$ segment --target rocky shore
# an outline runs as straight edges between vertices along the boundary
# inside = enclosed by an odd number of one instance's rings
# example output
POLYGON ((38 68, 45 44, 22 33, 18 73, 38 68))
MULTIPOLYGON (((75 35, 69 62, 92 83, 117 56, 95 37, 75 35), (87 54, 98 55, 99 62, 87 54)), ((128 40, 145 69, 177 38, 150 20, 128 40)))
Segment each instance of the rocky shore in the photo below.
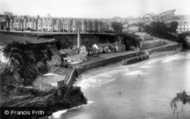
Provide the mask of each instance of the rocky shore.
MULTIPOLYGON (((5 47, 3 51, 5 56, 9 61, 1 66, 0 78, 1 80, 1 101, 0 105, 1 109, 1 117, 5 118, 18 118, 17 115, 5 115, 3 112, 8 109, 14 108, 20 110, 24 109, 28 110, 33 109, 40 109, 46 112, 42 115, 40 117, 46 117, 52 114, 53 112, 74 107, 88 103, 86 98, 81 91, 80 87, 75 86, 69 87, 63 82, 56 86, 48 85, 50 84, 45 84, 37 86, 34 86, 33 83, 39 75, 43 75, 43 74, 47 73, 53 69, 59 68, 61 64, 61 59, 58 53, 57 48, 54 42, 49 43, 33 44, 25 44, 19 43, 13 42, 15 43, 9 44, 5 47)), ((26 115, 32 118, 39 118, 39 116, 40 115, 26 115)))

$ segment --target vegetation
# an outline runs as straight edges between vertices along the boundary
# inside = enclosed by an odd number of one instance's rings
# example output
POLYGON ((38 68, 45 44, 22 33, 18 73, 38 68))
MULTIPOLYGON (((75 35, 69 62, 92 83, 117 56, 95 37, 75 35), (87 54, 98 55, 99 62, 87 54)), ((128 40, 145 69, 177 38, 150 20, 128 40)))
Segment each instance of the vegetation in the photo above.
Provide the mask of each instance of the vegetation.
POLYGON ((47 72, 48 70, 48 61, 50 61, 51 60, 53 55, 51 51, 47 48, 47 45, 43 44, 36 45, 34 44, 25 44, 14 42, 12 44, 8 44, 4 49, 3 51, 5 56, 9 59, 9 64, 0 75, 1 79, 1 88, 3 88, 2 90, 10 91, 10 92, 13 90, 10 90, 13 89, 19 86, 23 86, 32 85, 33 82, 35 78, 39 75, 47 72), (9 88, 9 87, 13 87, 10 89, 9 88))
POLYGON ((122 33, 123 28, 123 24, 119 22, 112 22, 111 25, 115 32, 118 33, 122 33))
MULTIPOLYGON (((2 68, 1 66, 0 78, 1 82, 1 99, 0 106, 3 107, 27 107, 30 109, 36 109, 38 106, 38 109, 45 111, 45 115, 41 116, 46 116, 50 115, 54 112, 60 110, 71 108, 82 104, 86 104, 87 100, 81 91, 80 87, 68 86, 65 84, 64 80, 58 83, 58 85, 56 88, 50 85, 46 85, 46 90, 41 90, 40 88, 36 87, 32 84, 38 75, 43 74, 50 70, 51 66, 57 64, 57 60, 53 60, 59 58, 55 53, 57 51, 54 43, 29 44, 26 44, 14 42, 7 45, 3 51, 6 57, 9 58, 9 63, 2 68)), ((10 118, 21 118, 12 115, 10 118)), ((9 118, 8 116, 2 114, 2 117, 9 118)), ((32 118, 39 118, 37 117, 29 117, 32 118)))
POLYGON ((175 33, 177 33, 176 28, 177 30, 178 24, 178 22, 174 21, 170 23, 168 23, 168 32, 175 33))
POLYGON ((152 22, 148 25, 144 26, 144 28, 145 32, 146 32, 151 35, 157 37, 167 39, 174 41, 180 42, 179 41, 179 40, 177 36, 172 33, 176 33, 176 30, 178 23, 174 22, 169 23, 171 24, 166 25, 165 23, 161 22, 152 22))
POLYGON ((180 41, 183 45, 184 48, 189 48, 189 43, 188 45, 187 41, 190 41, 190 32, 188 32, 184 33, 178 34, 178 36, 180 40, 180 41))
MULTIPOLYGON (((81 44, 86 46, 87 47, 92 47, 92 45, 100 43, 106 43, 110 42, 111 43, 115 42, 116 38, 114 35, 109 35, 105 34, 107 35, 101 34, 93 34, 87 35, 89 34, 83 34, 85 35, 81 35, 81 44)), ((43 38, 55 38, 57 42, 56 41, 56 45, 58 46, 58 49, 69 48, 73 48, 73 46, 77 44, 77 39, 76 35, 56 35, 54 36, 40 36, 43 38)))

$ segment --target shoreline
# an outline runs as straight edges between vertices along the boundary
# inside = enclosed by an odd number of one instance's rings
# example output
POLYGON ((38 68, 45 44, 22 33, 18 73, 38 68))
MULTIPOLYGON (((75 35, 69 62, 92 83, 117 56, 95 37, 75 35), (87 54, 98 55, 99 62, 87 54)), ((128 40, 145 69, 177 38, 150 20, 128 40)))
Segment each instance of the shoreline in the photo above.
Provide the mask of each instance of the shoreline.
MULTIPOLYGON (((163 57, 161 56, 173 55, 177 53, 180 53, 182 51, 180 50, 170 50, 168 51, 155 52, 150 55, 150 58, 163 57)), ((80 75, 87 72, 91 70, 95 70, 93 69, 103 67, 105 66, 114 65, 114 64, 108 62, 108 64, 95 67, 87 69, 83 72, 78 75, 80 75)), ((50 118, 52 119, 54 113, 56 114, 56 113, 60 111, 64 111, 65 110, 60 110, 56 112, 55 112, 52 114, 52 116, 50 116, 50 118)), ((177 49, 180 47, 177 47, 179 45, 174 44, 172 45, 176 45, 176 48, 177 49)), ((74 77, 70 76, 71 77, 73 77, 70 79, 72 82, 72 78, 74 79, 76 78, 73 76, 74 77)), ((122 61, 117 61, 119 62, 113 62, 117 64, 122 61)), ((73 84, 77 82, 78 81, 74 80, 73 83, 73 84)), ((81 69, 76 69, 76 71, 79 70, 81 69)), ((109 59, 110 58, 106 59, 109 60, 109 59)), ((74 73, 70 74, 72 75, 74 73)), ((88 104, 89 103, 85 104, 88 105, 88 104)), ((90 62, 89 65, 91 64, 90 62)), ((93 61, 92 63, 94 63, 93 61)), ((67 112, 63 112, 65 113, 67 112)))
MULTIPOLYGON (((81 64, 81 65, 74 66, 73 69, 77 68, 76 69, 77 74, 79 74, 79 75, 88 70, 99 67, 99 66, 103 66, 108 65, 112 63, 121 62, 122 60, 136 56, 138 56, 138 52, 139 53, 143 51, 149 51, 150 55, 150 59, 151 58, 163 55, 168 55, 166 54, 171 53, 180 52, 181 50, 181 46, 177 43, 171 43, 163 46, 150 49, 146 49, 141 51, 134 51, 129 53, 123 54, 116 56, 110 57, 103 59, 102 59, 95 61, 90 62, 81 64), (163 53, 164 52, 166 53, 163 53)), ((69 77, 68 75, 68 80, 72 81, 76 78, 72 76, 71 77, 71 73, 69 77), (71 79, 69 79, 69 78, 73 78, 71 79)))
MULTIPOLYGON (((91 69, 96 68, 102 66, 108 65, 113 63, 120 62, 125 59, 137 56, 138 58, 138 54, 143 51, 149 51, 150 55, 150 58, 152 58, 160 56, 167 55, 169 53, 176 53, 181 51, 181 47, 180 44, 174 42, 172 43, 166 44, 166 45, 149 49, 147 49, 140 51, 136 51, 124 54, 123 54, 116 56, 110 57, 103 59, 102 59, 95 61, 90 62, 81 64, 76 66, 73 66, 73 69, 71 73, 65 78, 64 82, 66 82, 66 84, 73 85, 76 81, 76 74, 79 75, 91 69), (156 53, 158 54, 155 54, 156 53)), ((62 82, 61 80, 58 84, 62 82)))

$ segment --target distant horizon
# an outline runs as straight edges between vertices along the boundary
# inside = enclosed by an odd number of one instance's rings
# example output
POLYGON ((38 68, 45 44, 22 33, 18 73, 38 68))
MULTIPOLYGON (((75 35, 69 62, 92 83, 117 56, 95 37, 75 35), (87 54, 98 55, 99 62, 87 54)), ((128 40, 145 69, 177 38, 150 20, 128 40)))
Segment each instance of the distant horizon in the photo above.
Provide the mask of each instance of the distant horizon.
POLYGON ((178 15, 190 15, 190 10, 189 6, 190 2, 189 0, 13 0, 0 0, 0 13, 8 12, 12 12, 15 15, 24 15, 35 16, 39 15, 43 17, 46 17, 48 13, 49 14, 53 17, 57 17, 58 18, 62 17, 69 18, 97 18, 102 19, 100 18, 107 19, 119 16, 120 18, 125 18, 134 17, 132 18, 142 17, 146 14, 151 13, 158 14, 163 12, 166 11, 174 9, 176 10, 175 14, 178 15))

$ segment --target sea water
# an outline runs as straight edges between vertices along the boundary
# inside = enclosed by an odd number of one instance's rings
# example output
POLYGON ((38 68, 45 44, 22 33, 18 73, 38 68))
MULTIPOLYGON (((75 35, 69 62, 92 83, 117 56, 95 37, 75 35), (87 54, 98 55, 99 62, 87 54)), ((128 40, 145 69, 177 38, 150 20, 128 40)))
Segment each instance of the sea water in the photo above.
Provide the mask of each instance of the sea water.
MULTIPOLYGON (((183 52, 178 54, 160 57, 154 58, 149 59, 145 61, 131 65, 114 65, 102 67, 90 70, 83 74, 79 80, 75 85, 81 86, 83 92, 87 99, 94 102, 86 106, 81 106, 78 108, 65 111, 52 119, 175 119, 174 115, 170 106, 170 102, 176 95, 176 93, 182 92, 184 89, 189 95, 190 91, 190 52, 183 52)), ((190 119, 190 105, 184 105, 183 111, 179 119, 190 119)))

